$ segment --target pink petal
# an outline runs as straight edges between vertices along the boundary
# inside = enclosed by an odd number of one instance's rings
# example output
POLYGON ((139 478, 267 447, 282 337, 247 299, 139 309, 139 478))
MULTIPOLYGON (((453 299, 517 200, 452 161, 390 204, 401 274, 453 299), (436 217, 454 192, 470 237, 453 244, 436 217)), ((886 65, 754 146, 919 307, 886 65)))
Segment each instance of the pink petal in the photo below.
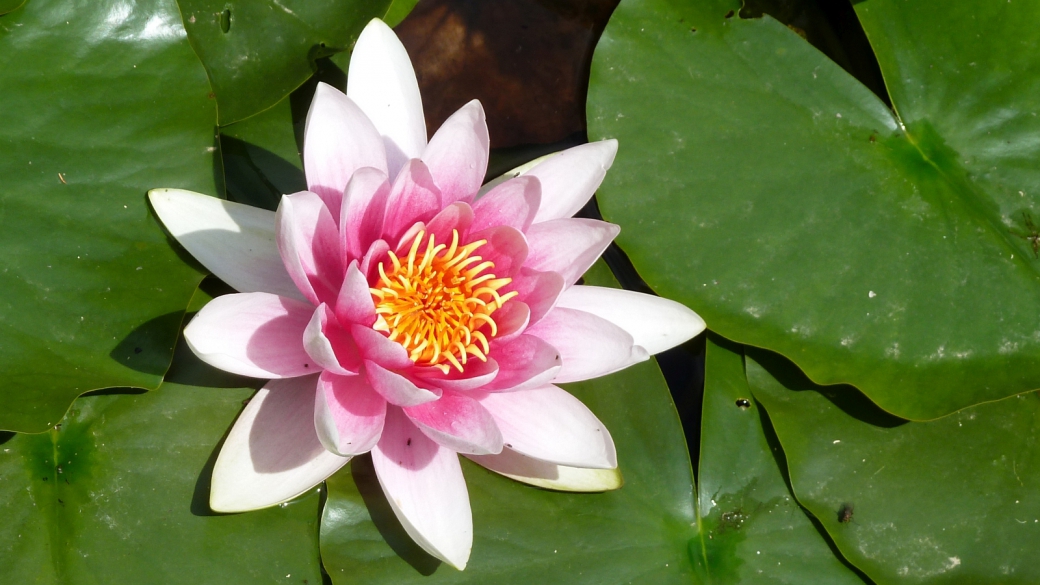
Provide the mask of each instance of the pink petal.
POLYGON ((370 328, 360 325, 353 325, 348 328, 364 358, 379 364, 386 368, 395 369, 404 369, 412 367, 413 363, 404 347, 398 343, 389 339, 385 335, 370 328))
POLYGON ((218 297, 206 304, 183 331, 187 344, 200 359, 213 366, 232 373, 259 378, 295 377, 317 372, 319 368, 307 354, 303 345, 303 336, 314 309, 310 304, 266 293, 238 293, 218 297))
POLYGON ((502 452, 503 438, 490 413, 472 398, 452 391, 445 391, 439 400, 403 409, 405 413, 418 428, 430 438, 442 446, 457 452, 471 454, 490 454, 502 452))
POLYGON ((625 368, 636 363, 649 359, 649 354, 641 347, 634 345, 632 336, 622 329, 606 320, 583 311, 556 307, 536 324, 528 328, 525 333, 539 337, 557 349, 562 357, 562 367, 555 381, 561 383, 585 380, 605 375, 625 368))
POLYGON ((541 272, 525 267, 518 274, 513 276, 513 281, 503 290, 519 292, 518 299, 527 304, 530 310, 530 324, 536 323, 552 309, 565 286, 564 278, 556 272, 541 272))
POLYGON ((317 435, 327 450, 345 457, 369 452, 377 443, 382 433, 387 408, 385 400, 371 388, 363 375, 341 376, 324 371, 318 381, 315 400, 314 423, 317 435))
POLYGON ((366 361, 364 373, 372 387, 389 402, 397 406, 415 406, 437 400, 440 395, 440 391, 433 391, 420 387, 402 375, 386 369, 371 361, 366 361))
POLYGON ((276 214, 278 246, 280 253, 290 276, 305 296, 316 305, 322 302, 333 304, 340 288, 345 268, 340 250, 338 229, 332 215, 318 196, 307 191, 283 197, 276 214))
POLYGON ((506 225, 525 231, 532 223, 540 203, 541 195, 540 182, 534 177, 521 176, 504 182, 493 188, 485 195, 472 204, 474 215, 473 231, 502 225, 506 225))
POLYGON ((542 201, 534 221, 538 223, 556 219, 571 217, 587 203, 601 183, 607 170, 612 164, 617 151, 617 140, 611 139, 573 147, 547 159, 530 170, 524 175, 537 177, 541 183, 542 201))
POLYGON ((478 100, 473 100, 462 107, 446 120, 433 136, 422 155, 422 159, 428 166, 435 182, 442 192, 445 203, 468 199, 475 195, 483 182, 486 171, 489 152, 489 137, 483 109, 478 100))
POLYGON ((491 393, 478 400, 492 415, 498 424, 508 448, 531 457, 560 465, 589 468, 615 468, 617 464, 615 447, 607 429, 587 407, 567 392, 552 385, 517 392, 491 393))
POLYGON ((532 225, 526 233, 530 251, 526 266, 535 270, 559 272, 564 279, 566 285, 571 286, 596 261, 621 229, 616 225, 592 219, 558 219, 532 225))
POLYGON ((421 221, 413 224, 406 230, 402 234, 397 240, 397 244, 393 249, 399 258, 407 255, 417 236, 422 232, 426 231, 426 224, 421 221))
POLYGON ((541 339, 532 335, 521 335, 515 339, 507 342, 494 342, 491 348, 491 352, 499 364, 499 375, 485 387, 485 391, 517 391, 544 385, 555 379, 562 367, 561 357, 557 349, 541 339))
POLYGON ((301 495, 327 478, 349 461, 349 457, 341 457, 326 450, 316 435, 314 421, 314 405, 317 375, 283 380, 272 380, 251 399, 238 418, 223 444, 213 469, 209 506, 216 512, 240 512, 273 506, 301 495))
POLYGON ((339 324, 330 308, 322 302, 314 312, 304 332, 303 343, 306 352, 317 365, 324 369, 340 375, 357 374, 361 365, 361 357, 358 349, 352 338, 339 324))
POLYGON ((528 255, 528 246, 523 233, 516 229, 508 226, 500 226, 469 234, 468 239, 472 241, 485 240, 485 244, 479 248, 476 253, 485 261, 491 261, 495 266, 488 270, 498 278, 508 278, 518 273, 528 255))
POLYGON ((498 334, 493 338, 497 341, 507 341, 514 338, 519 335, 525 330, 529 323, 531 315, 531 311, 527 304, 514 298, 492 314, 497 326, 498 334))
POLYGON ((498 361, 488 357, 486 362, 471 358, 462 373, 452 368, 446 375, 440 369, 432 367, 414 368, 412 372, 417 383, 448 390, 459 391, 473 390, 484 386, 496 378, 499 370, 498 361))
POLYGON ((391 29, 381 21, 373 20, 365 27, 354 46, 348 70, 347 94, 369 118, 383 137, 389 176, 395 176, 409 158, 419 158, 426 146, 427 134, 419 89, 408 54, 391 29))
MULTIPOLYGON (((432 235, 438 244, 443 243, 450 245, 453 230, 457 230, 460 234, 465 234, 473 219, 472 209, 465 202, 456 202, 447 206, 432 219, 425 227, 427 234, 432 235)), ((406 235, 403 239, 409 248, 412 242, 406 235)))
POLYGON ((357 261, 352 261, 348 268, 336 302, 335 309, 336 317, 341 323, 358 324, 370 327, 376 321, 375 305, 366 279, 359 268, 357 261))
POLYGON ((610 491, 622 487, 623 479, 618 469, 592 469, 557 465, 523 455, 507 448, 497 455, 466 455, 469 459, 490 470, 515 480, 545 489, 583 493, 610 491))
POLYGON ((381 261, 388 260, 388 253, 390 248, 387 242, 381 239, 374 242, 366 252, 359 269, 369 282, 378 276, 378 266, 381 261))
POLYGON ((372 452, 373 465, 380 484, 395 514, 410 537, 427 552, 461 570, 465 568, 472 545, 472 516, 466 485, 456 453, 437 444, 418 430, 398 408, 389 408, 382 437, 372 452))
POLYGON ((563 292, 558 299, 558 307, 577 309, 596 315, 620 327, 632 335, 635 344, 644 348, 652 355, 676 346, 690 339, 705 329, 705 323, 697 314, 682 304, 656 296, 618 289, 576 285, 563 292))
POLYGON ((441 209, 441 195, 425 164, 421 160, 413 159, 406 163, 393 185, 388 199, 383 226, 383 239, 394 242, 417 222, 425 222, 433 218, 441 209))
POLYGON ((334 217, 338 217, 344 189, 356 170, 363 167, 373 167, 385 172, 387 168, 386 156, 381 138, 376 128, 357 105, 344 94, 324 83, 319 82, 306 118, 303 155, 305 171, 309 190, 317 194, 324 201, 334 217))
POLYGON ((381 236, 385 208, 390 191, 390 185, 384 172, 374 168, 365 167, 357 170, 347 183, 339 222, 341 233, 341 248, 346 258, 353 259, 360 259, 371 244, 381 236))

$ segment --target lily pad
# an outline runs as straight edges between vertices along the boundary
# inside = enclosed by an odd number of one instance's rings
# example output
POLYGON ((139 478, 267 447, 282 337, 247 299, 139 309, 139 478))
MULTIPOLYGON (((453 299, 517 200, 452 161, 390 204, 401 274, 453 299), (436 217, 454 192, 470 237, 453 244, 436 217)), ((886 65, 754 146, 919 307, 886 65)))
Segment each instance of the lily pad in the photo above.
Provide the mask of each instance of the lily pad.
MULTIPOLYGON (((79 398, 59 425, 43 434, 4 436, 0 445, 0 572, 6 582, 47 584, 142 583, 191 584, 207 582, 254 584, 265 582, 322 583, 318 547, 319 489, 280 507, 240 515, 218 516, 208 510, 208 480, 219 442, 254 389, 201 387, 167 383, 156 391, 139 395, 115 394, 79 398)), ((199 362, 181 365, 181 370, 209 370, 199 362)))
POLYGON ((115 0, 34 0, 21 9, 4 17, 0 34, 0 86, 19 89, 0 95, 5 122, 0 126, 0 249, 3 253, 0 286, 0 369, 4 374, 0 394, 0 429, 40 432, 57 423, 78 394, 111 386, 157 387, 170 361, 184 308, 202 274, 179 257, 147 207, 146 190, 160 186, 214 192, 214 107, 204 71, 188 44, 176 7, 162 0, 147 0, 131 4, 115 0))
POLYGON ((768 17, 746 21, 735 16, 739 1, 624 0, 612 17, 594 56, 588 108, 591 138, 617 137, 620 152, 598 195, 604 217, 624 226, 618 241, 648 284, 661 294, 685 302, 701 314, 712 329, 733 340, 782 352, 820 384, 852 383, 884 409, 910 419, 931 419, 968 406, 1040 387, 1040 233, 1040 141, 1040 73, 1038 6, 1022 2, 951 7, 947 2, 868 0, 856 3, 890 89, 894 110, 785 26, 768 17))
POLYGON ((865 583, 844 560, 834 554, 828 542, 791 494, 785 479, 784 457, 768 419, 752 396, 745 377, 743 347, 710 335, 707 344, 698 494, 700 537, 691 542, 690 551, 702 582, 716 584, 764 582, 799 584, 811 583, 860 584, 865 583))
MULTIPOLYGON (((302 158, 295 138, 293 110, 290 99, 286 98, 267 110, 240 122, 222 127, 219 133, 227 200, 267 209, 273 211, 277 209, 281 196, 307 190, 307 185, 302 168, 302 158)), ((303 121, 302 115, 298 119, 301 134, 303 121)))
POLYGON ((0 0, 0 15, 6 14, 15 10, 24 5, 27 0, 0 0))
POLYGON ((756 398, 764 405, 786 454, 791 481, 798 500, 818 518, 844 556, 878 583, 1036 583, 1040 578, 1035 546, 1040 539, 1040 463, 1035 456, 1040 426, 1040 395, 1031 393, 972 407, 932 422, 908 422, 885 414, 852 388, 816 387, 787 360, 767 352, 748 350, 747 378, 756 398))
MULTIPOLYGON (((610 430, 618 449, 618 458, 625 483, 619 490, 600 494, 561 493, 537 489, 502 477, 464 460, 463 467, 473 508, 474 545, 470 563, 464 572, 441 566, 411 543, 395 520, 373 474, 367 457, 359 458, 328 481, 329 496, 324 512, 321 535, 322 560, 334 583, 557 583, 606 585, 612 583, 689 584, 695 577, 686 545, 695 534, 692 474, 680 424, 657 364, 647 362, 599 379, 565 386, 595 412, 610 430)), ((612 278, 601 261, 593 274, 586 274, 586 282, 603 284, 612 278)))
MULTIPOLYGON (((350 49, 364 26, 373 18, 384 16, 392 0, 349 0, 337 2, 310 2, 306 0, 177 0, 192 46, 205 66, 217 100, 220 124, 224 125, 249 117, 274 105, 307 80, 315 70, 314 60, 350 49)), ((400 11, 407 8, 394 6, 400 11)))

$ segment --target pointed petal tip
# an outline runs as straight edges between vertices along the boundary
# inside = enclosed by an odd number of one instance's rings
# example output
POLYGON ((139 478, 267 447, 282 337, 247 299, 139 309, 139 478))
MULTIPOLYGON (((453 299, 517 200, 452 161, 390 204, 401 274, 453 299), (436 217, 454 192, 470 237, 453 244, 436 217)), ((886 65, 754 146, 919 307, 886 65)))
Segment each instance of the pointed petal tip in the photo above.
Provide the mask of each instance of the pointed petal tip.
POLYGON ((548 490, 582 493, 598 493, 620 489, 624 483, 623 475, 617 467, 602 469, 562 466, 539 460, 508 449, 499 455, 484 456, 466 455, 466 457, 489 470, 514 480, 548 490))

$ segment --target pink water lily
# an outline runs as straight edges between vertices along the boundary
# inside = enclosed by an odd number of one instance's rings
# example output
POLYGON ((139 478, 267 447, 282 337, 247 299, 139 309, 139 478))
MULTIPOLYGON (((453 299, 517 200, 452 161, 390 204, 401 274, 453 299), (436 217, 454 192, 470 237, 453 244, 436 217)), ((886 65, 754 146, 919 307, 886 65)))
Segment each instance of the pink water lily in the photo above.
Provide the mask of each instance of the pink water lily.
POLYGON ((186 342, 203 361, 228 372, 271 380, 246 406, 226 439, 214 467, 210 503, 214 511, 237 512, 276 505, 312 489, 356 455, 370 452, 381 487, 407 533, 430 554, 462 570, 472 547, 472 517, 458 454, 517 480, 552 489, 594 491, 619 487, 615 449, 608 431, 585 405, 554 384, 584 380, 621 370, 703 331, 704 321, 681 304, 649 295, 575 284, 620 231, 613 223, 570 217, 589 200, 612 162, 618 145, 612 140, 582 145, 556 155, 478 196, 487 167, 489 140, 482 107, 476 100, 460 108, 428 141, 418 88, 406 51, 386 24, 373 20, 359 38, 351 60, 346 94, 319 83, 306 122, 303 159, 309 190, 283 197, 277 214, 182 190, 158 189, 149 193, 153 207, 170 233, 207 268, 240 292, 211 300, 184 330, 186 342))

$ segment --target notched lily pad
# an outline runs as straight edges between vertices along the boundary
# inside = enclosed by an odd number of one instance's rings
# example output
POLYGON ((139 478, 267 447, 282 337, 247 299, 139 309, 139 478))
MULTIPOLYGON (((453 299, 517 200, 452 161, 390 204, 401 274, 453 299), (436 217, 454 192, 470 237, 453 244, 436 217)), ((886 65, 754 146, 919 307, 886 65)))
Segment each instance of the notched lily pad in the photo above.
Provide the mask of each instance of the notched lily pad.
POLYGON ((57 423, 78 394, 99 388, 116 386, 157 387, 171 357, 184 308, 202 274, 179 257, 147 207, 145 192, 160 185, 214 193, 213 107, 205 74, 188 44, 177 12, 168 2, 68 1, 35 0, 0 21, 0 86, 18 89, 0 95, 5 121, 0 127, 0 176, 4 177, 0 205, 0 250, 3 254, 0 283, 0 429, 40 432, 57 423))
POLYGON ((710 334, 707 345, 698 492, 699 535, 689 543, 689 551, 698 575, 704 583, 718 584, 745 583, 766 580, 783 583, 806 583, 817 582, 859 584, 863 582, 841 557, 834 554, 829 544, 792 495, 786 482, 786 462, 768 419, 751 397, 744 371, 743 347, 710 334))
POLYGON ((767 16, 752 20, 724 17, 734 3, 625 0, 613 15, 594 57, 588 112, 591 138, 618 138, 619 154, 598 195, 604 217, 625 227, 617 240, 648 284, 664 296, 681 300, 703 316, 711 328, 731 339, 783 353, 820 384, 851 383, 886 410, 907 419, 924 420, 1040 387, 1040 261, 1022 212, 1040 218, 1040 94, 1040 54, 1030 48, 1040 41, 1040 9, 1029 3, 999 3, 953 9, 946 2, 871 0, 854 4, 887 81, 894 110, 789 29, 767 16))
POLYGON ((191 43, 206 69, 218 104, 219 124, 224 125, 246 118, 271 107, 307 80, 315 70, 314 60, 350 49, 367 21, 385 15, 392 0, 350 0, 332 3, 317 3, 304 0, 178 0, 180 11, 191 43))
POLYGON ((931 422, 907 422, 887 415, 852 388, 822 388, 813 384, 787 360, 766 351, 748 350, 746 376, 755 396, 768 412, 787 459, 791 482, 799 501, 815 515, 845 557, 878 583, 1032 583, 1040 580, 1040 570, 1035 561, 1035 545, 1040 535, 1040 463, 1035 456, 1040 425, 1040 397, 1034 392, 975 406, 931 422))

